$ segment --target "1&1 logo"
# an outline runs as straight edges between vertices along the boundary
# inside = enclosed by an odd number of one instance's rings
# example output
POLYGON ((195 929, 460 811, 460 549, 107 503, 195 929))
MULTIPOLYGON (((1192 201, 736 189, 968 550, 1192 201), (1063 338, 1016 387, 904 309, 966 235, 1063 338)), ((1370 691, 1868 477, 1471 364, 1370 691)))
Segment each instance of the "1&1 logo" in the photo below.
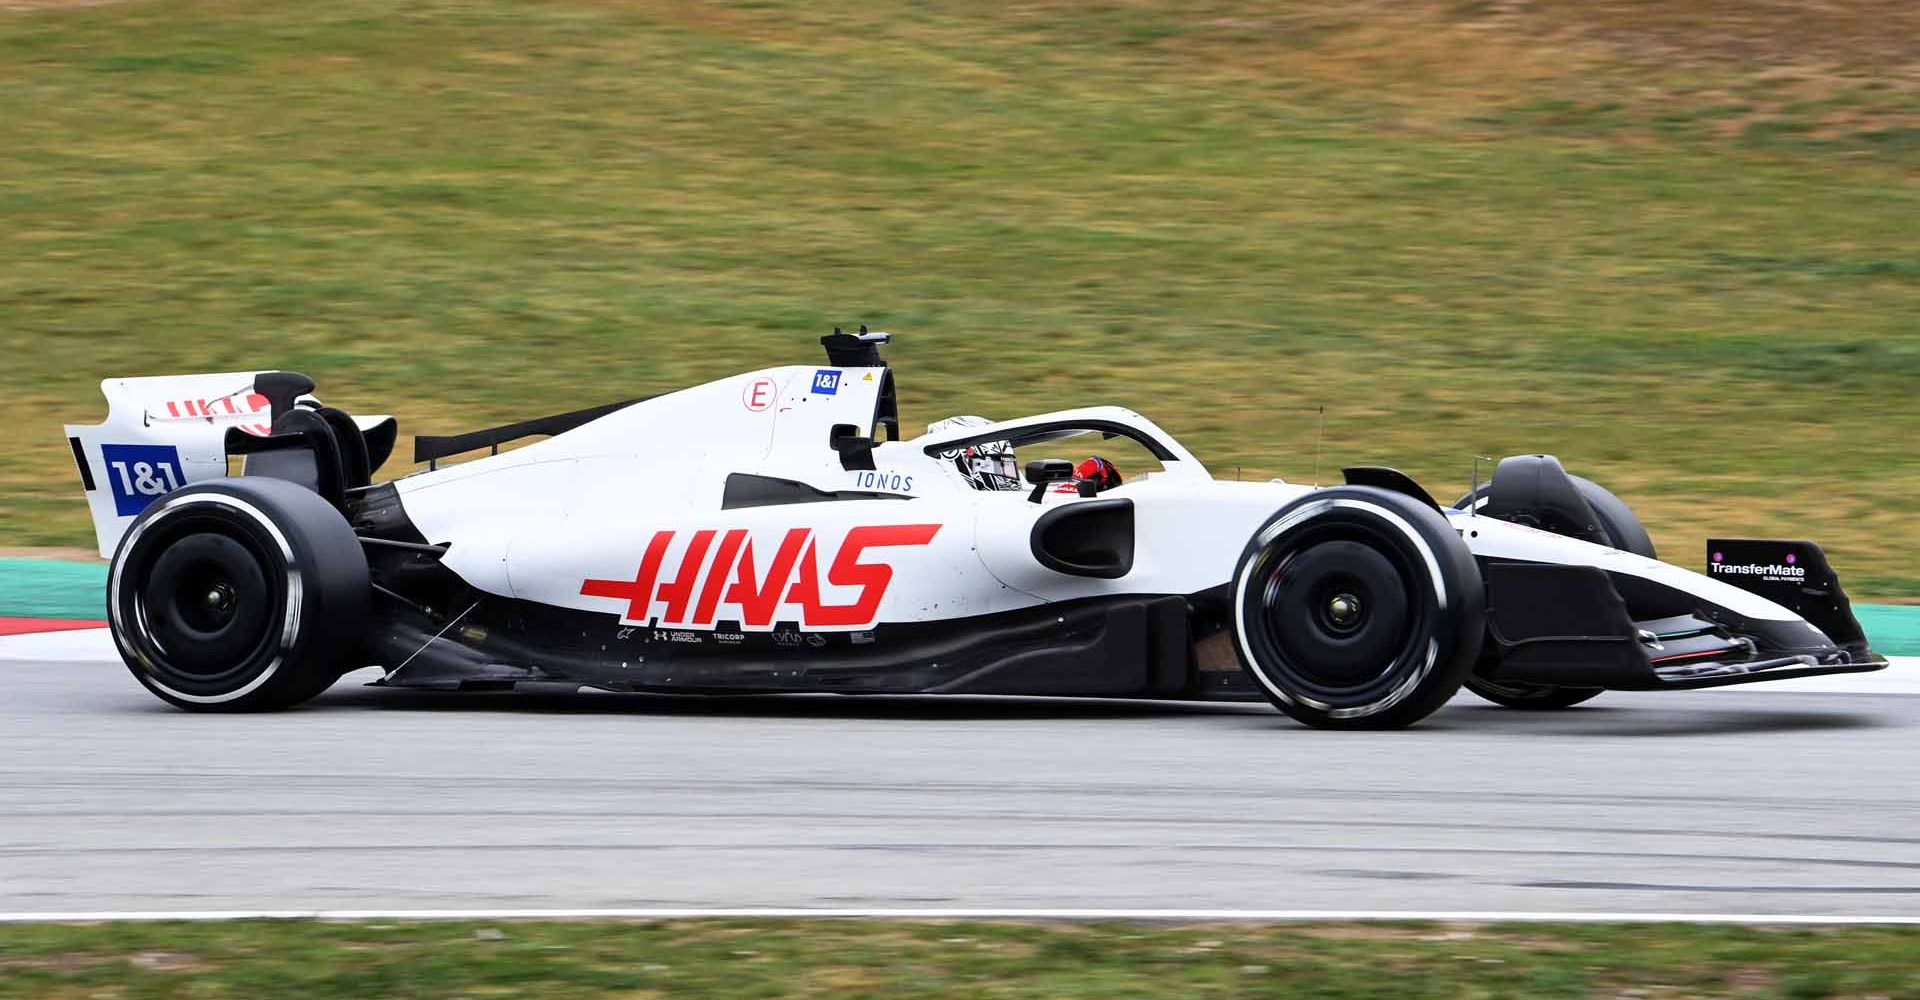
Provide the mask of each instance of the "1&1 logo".
POLYGON ((838 384, 842 374, 840 371, 831 369, 816 370, 812 386, 812 393, 822 395, 837 395, 838 384))
POLYGON ((108 472, 107 479, 115 503, 116 513, 121 516, 136 516, 159 497, 186 484, 177 449, 170 445, 125 445, 103 444, 101 448, 102 458, 108 472))

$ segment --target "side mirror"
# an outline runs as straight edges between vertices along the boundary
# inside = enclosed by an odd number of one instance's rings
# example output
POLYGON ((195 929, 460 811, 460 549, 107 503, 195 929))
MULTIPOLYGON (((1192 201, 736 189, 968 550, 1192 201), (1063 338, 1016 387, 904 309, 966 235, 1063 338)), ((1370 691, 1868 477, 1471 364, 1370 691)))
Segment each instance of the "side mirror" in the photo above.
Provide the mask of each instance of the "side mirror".
POLYGON ((1066 481, 1073 479, 1074 467, 1073 462, 1063 459, 1043 459, 1030 462, 1025 466, 1025 479, 1035 487, 1028 498, 1031 502, 1040 503, 1048 484, 1066 481))

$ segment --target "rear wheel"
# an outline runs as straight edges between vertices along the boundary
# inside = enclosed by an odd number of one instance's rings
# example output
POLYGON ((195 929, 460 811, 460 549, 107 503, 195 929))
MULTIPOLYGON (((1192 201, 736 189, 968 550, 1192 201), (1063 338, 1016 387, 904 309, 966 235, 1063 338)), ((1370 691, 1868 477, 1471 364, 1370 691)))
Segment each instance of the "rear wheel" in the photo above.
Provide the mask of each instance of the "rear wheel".
POLYGON ((1445 703, 1457 690, 1476 659, 1484 634, 1484 595, 1479 571, 1464 543, 1436 510, 1402 494, 1365 487, 1342 487, 1316 491, 1281 509, 1250 541, 1233 579, 1234 632, 1242 662, 1259 686, 1282 711, 1307 724, 1324 728, 1390 728, 1413 724, 1445 703))
POLYGON ((156 501, 128 530, 115 556, 109 582, 109 618, 115 643, 133 675, 154 694, 177 707, 199 711, 252 711, 284 708, 318 695, 353 666, 370 590, 365 556, 344 517, 315 493, 289 482, 264 478, 240 478, 192 485, 156 501))

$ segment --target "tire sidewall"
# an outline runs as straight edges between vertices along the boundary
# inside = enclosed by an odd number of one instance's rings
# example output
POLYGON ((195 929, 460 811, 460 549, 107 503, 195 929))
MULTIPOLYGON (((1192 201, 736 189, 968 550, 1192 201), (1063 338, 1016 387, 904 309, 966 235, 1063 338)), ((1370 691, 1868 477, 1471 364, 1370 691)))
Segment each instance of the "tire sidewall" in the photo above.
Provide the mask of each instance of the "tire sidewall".
POLYGON ((292 483, 262 478, 242 478, 190 485, 156 500, 130 527, 116 550, 109 578, 108 615, 111 634, 125 664, 145 688, 174 706, 197 711, 248 711, 283 708, 316 695, 351 667, 370 589, 364 555, 344 517, 319 496, 292 483), (265 638, 231 670, 207 681, 171 668, 147 621, 142 588, 168 543, 208 530, 242 539, 256 557, 266 578, 271 618, 265 638))
POLYGON ((1328 728, 1387 728, 1407 725, 1431 713, 1455 693, 1477 659, 1484 634, 1484 591, 1479 571, 1467 547, 1438 510, 1402 494, 1369 487, 1336 487, 1307 494, 1278 511, 1253 535, 1236 566, 1231 593, 1235 648, 1246 670, 1265 695, 1284 712, 1308 724, 1328 728), (1302 535, 1337 522, 1360 524, 1395 547, 1414 603, 1407 611, 1410 631, 1392 665, 1373 680, 1330 697, 1289 674, 1262 632, 1268 625, 1250 618, 1258 613, 1256 588, 1302 535))

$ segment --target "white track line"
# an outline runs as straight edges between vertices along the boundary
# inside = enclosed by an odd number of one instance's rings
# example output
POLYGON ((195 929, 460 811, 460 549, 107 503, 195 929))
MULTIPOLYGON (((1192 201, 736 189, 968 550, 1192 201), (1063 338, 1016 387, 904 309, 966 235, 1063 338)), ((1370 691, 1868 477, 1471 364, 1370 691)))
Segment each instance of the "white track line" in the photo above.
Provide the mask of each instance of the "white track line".
POLYGON ((1268 922, 1433 921, 1483 923, 1653 923, 1775 925, 1920 925, 1920 916, 1891 916, 1824 914, 1493 911, 1284 910, 1242 909, 1066 909, 786 908, 592 908, 586 909, 453 909, 90 911, 36 913, 0 913, 0 923, 65 923, 266 920, 364 921, 371 920, 430 921, 512 920, 823 919, 1117 921, 1192 922, 1268 922))

